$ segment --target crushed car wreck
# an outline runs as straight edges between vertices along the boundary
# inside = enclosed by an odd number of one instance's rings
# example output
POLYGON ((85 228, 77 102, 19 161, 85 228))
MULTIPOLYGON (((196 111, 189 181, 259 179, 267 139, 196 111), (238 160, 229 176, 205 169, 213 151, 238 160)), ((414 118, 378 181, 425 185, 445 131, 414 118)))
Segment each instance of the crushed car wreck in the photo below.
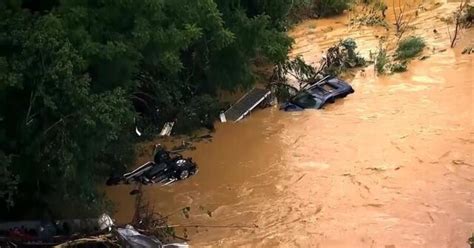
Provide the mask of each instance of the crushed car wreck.
POLYGON ((154 160, 147 162, 134 170, 122 175, 113 175, 106 181, 106 185, 110 186, 113 185, 117 185, 121 183, 127 184, 132 183, 150 184, 155 183, 166 185, 170 184, 179 180, 183 180, 197 173, 198 167, 196 163, 190 158, 183 158, 181 155, 167 151, 159 145, 155 145, 155 151, 154 160))
POLYGON ((349 94, 355 93, 353 89, 349 84, 342 80, 334 77, 326 77, 316 83, 312 84, 307 87, 302 89, 294 96, 289 99, 289 101, 281 105, 280 109, 286 111, 300 111, 307 108, 311 108, 320 109, 327 103, 334 103, 336 99, 345 97, 349 94))

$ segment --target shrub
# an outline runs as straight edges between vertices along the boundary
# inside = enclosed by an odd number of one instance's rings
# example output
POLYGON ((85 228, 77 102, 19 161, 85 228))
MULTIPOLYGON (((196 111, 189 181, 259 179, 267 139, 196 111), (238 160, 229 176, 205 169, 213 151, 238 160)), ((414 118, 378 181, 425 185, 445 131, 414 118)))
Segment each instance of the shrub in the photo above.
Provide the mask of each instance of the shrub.
POLYGON ((397 49, 396 50, 396 58, 400 60, 406 60, 412 58, 416 56, 422 51, 425 46, 425 42, 424 41, 421 37, 412 36, 402 40, 399 44, 397 49))
POLYGON ((203 95, 199 96, 196 96, 191 99, 188 105, 185 106, 177 115, 175 126, 175 133, 184 134, 189 134, 193 131, 200 127, 203 127, 208 129, 213 130, 213 123, 217 117, 219 113, 219 105, 216 99, 211 96, 207 95, 203 95))
POLYGON ((309 18, 326 17, 341 14, 347 9, 349 9, 351 4, 351 0, 294 0, 288 18, 289 23, 295 23, 301 21, 302 19, 309 18))
POLYGON ((397 63, 391 64, 391 71, 395 73, 403 72, 407 71, 407 64, 403 62, 401 63, 397 63))
POLYGON ((351 1, 347 0, 315 0, 313 3, 313 11, 319 16, 324 17, 342 14, 344 10, 348 9, 350 6, 351 1))
POLYGON ((385 73, 386 69, 386 65, 389 64, 390 61, 388 56, 386 50, 382 48, 380 48, 378 52, 376 57, 375 68, 377 72, 377 73, 381 74, 385 73))
POLYGON ((385 13, 387 9, 387 6, 384 1, 380 0, 360 0, 355 4, 356 8, 353 8, 353 13, 355 14, 351 19, 351 24, 359 25, 376 26, 382 26, 388 28, 388 24, 385 19, 385 13), (362 8, 357 8, 358 5, 366 5, 362 8))
POLYGON ((364 66, 367 64, 366 63, 365 59, 356 52, 357 46, 357 44, 354 39, 350 38, 347 38, 339 43, 339 47, 340 46, 344 47, 347 52, 347 67, 352 68, 357 67, 364 66))
POLYGON ((467 27, 470 27, 474 22, 474 6, 470 5, 467 5, 463 15, 462 16, 461 20, 463 24, 467 27))

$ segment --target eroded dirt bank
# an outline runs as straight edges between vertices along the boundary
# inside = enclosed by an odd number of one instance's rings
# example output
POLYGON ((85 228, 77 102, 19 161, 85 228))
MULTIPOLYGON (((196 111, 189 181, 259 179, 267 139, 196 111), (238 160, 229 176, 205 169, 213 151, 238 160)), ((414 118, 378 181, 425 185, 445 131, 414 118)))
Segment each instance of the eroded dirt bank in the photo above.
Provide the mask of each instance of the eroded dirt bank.
MULTIPOLYGON (((473 55, 461 55, 460 51, 466 44, 474 42, 474 30, 466 31, 456 50, 450 50, 445 26, 438 18, 454 5, 445 3, 421 13, 414 22, 417 28, 414 32, 425 37, 431 57, 423 61, 414 60, 409 66, 409 72, 388 76, 374 76, 372 66, 360 71, 351 82, 356 93, 319 111, 306 111, 298 113, 285 113, 272 108, 256 112, 238 124, 219 124, 212 142, 199 143, 196 150, 188 153, 200 166, 199 174, 188 180, 166 187, 145 187, 145 193, 158 210, 166 215, 187 206, 191 207, 189 220, 180 214, 172 216, 172 223, 187 225, 204 225, 217 227, 186 228, 193 247, 380 247, 387 248, 436 247, 457 248, 468 247, 466 240, 474 230, 474 99, 473 95, 474 71, 473 55), (239 226, 242 228, 222 228, 222 226, 239 226), (437 35, 431 26, 439 29, 437 35)), ((344 37, 354 37, 365 54, 376 49, 378 42, 373 28, 352 29, 346 25, 348 16, 327 20, 314 20, 303 22, 291 32, 296 41, 293 55, 300 54, 310 61, 317 61, 322 50, 344 37)), ((133 216, 133 199, 128 195, 129 187, 122 186, 107 189, 107 194, 118 204, 116 218, 120 221, 127 221, 133 216)))

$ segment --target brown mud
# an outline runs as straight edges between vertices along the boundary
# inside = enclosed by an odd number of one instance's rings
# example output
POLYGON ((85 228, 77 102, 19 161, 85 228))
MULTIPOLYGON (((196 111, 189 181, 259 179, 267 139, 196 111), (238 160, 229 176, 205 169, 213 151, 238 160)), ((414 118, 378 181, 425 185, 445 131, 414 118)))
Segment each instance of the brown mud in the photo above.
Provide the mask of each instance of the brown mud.
MULTIPOLYGON (((408 72, 377 77, 370 66, 354 75, 351 83, 356 92, 320 111, 312 110, 296 113, 281 112, 274 108, 257 111, 239 123, 218 124, 212 141, 195 144, 198 149, 186 153, 200 165, 199 173, 188 180, 164 187, 145 186, 145 195, 161 214, 173 213, 184 207, 191 207, 189 219, 180 214, 171 216, 171 223, 187 226, 202 225, 208 227, 186 228, 193 247, 367 247, 398 248, 425 247, 463 248, 474 229, 474 87, 474 55, 460 55, 465 46, 474 42, 474 30, 465 31, 456 49, 450 49, 446 25, 439 18, 451 12, 458 3, 428 3, 413 22, 414 29, 409 31, 425 38, 428 47, 425 51, 429 58, 422 61, 416 59, 409 64, 408 72)), ((322 51, 342 38, 353 37, 364 55, 377 49, 379 36, 393 37, 392 32, 378 27, 352 27, 348 25, 350 14, 337 18, 305 21, 289 32, 296 41, 292 55, 301 55, 309 62, 318 62, 322 51)), ((133 198, 128 195, 130 185, 107 188, 107 194, 117 205, 116 219, 123 222, 130 220, 133 214, 133 198)), ((150 154, 143 154, 138 163, 150 158, 150 154)), ((389 19, 394 17, 388 9, 389 19)))

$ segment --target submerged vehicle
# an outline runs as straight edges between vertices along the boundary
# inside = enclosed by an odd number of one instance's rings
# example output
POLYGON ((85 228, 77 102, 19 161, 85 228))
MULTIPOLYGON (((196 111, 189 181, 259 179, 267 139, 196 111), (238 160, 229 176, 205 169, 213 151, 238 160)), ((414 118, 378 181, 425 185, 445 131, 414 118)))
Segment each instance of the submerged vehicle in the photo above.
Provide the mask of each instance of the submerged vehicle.
POLYGON ((280 108, 285 111, 300 111, 307 108, 311 108, 320 109, 327 103, 334 103, 337 98, 343 98, 350 94, 354 93, 353 88, 349 84, 342 80, 334 77, 325 77, 320 81, 311 85, 308 87, 301 90, 287 102, 283 104, 280 108))
POLYGON ((112 176, 106 181, 106 185, 110 186, 113 185, 117 185, 121 183, 127 184, 135 182, 136 183, 147 184, 158 183, 163 185, 167 185, 179 180, 183 180, 197 173, 198 169, 197 164, 190 158, 184 158, 180 155, 169 152, 160 147, 155 147, 155 153, 154 160, 147 162, 134 170, 125 174, 112 176))

